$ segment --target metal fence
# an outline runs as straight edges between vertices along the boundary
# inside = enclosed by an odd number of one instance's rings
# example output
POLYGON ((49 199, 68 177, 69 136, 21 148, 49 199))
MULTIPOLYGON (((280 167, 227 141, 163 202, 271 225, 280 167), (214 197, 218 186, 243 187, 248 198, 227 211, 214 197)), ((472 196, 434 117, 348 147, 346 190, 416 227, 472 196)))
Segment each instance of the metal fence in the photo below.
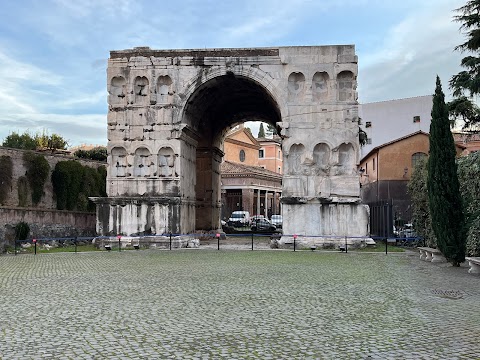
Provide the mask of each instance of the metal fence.
POLYGON ((144 236, 120 236, 110 237, 102 236, 93 238, 87 237, 45 238, 21 240, 15 240, 14 254, 29 253, 37 254, 41 252, 62 251, 78 252, 85 251, 122 251, 148 249, 157 249, 170 250, 186 248, 193 248, 219 250, 265 250, 278 248, 278 241, 283 236, 282 249, 291 251, 308 250, 314 251, 323 250, 330 251, 334 250, 346 253, 352 250, 368 247, 367 243, 372 239, 376 242, 375 248, 377 253, 383 246, 387 254, 389 248, 396 247, 413 248, 423 244, 423 240, 419 238, 401 238, 377 236, 367 237, 341 236, 328 236, 282 235, 278 233, 268 234, 248 233, 223 235, 219 233, 215 234, 171 234, 167 234, 144 236), (304 241, 307 236, 310 242, 304 241))
POLYGON ((393 238, 394 236, 393 229, 394 231, 394 219, 393 206, 392 202, 387 200, 372 202, 368 204, 370 208, 370 232, 372 236, 384 238, 393 238))

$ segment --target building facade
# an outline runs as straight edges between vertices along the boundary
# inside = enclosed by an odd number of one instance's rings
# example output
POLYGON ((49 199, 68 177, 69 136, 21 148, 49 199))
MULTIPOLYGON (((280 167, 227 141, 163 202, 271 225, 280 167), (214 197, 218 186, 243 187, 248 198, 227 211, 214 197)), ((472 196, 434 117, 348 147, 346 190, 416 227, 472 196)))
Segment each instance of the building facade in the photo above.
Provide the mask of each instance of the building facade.
POLYGON ((225 155, 221 167, 222 219, 227 219, 232 212, 240 210, 247 211, 252 215, 263 215, 270 218, 272 214, 281 214, 280 202, 282 187, 282 174, 268 169, 266 165, 273 165, 273 169, 280 162, 278 161, 263 165, 261 155, 267 148, 269 155, 282 146, 279 140, 273 142, 268 139, 257 139, 253 137, 250 131, 241 124, 228 133, 224 141, 224 151, 225 155))

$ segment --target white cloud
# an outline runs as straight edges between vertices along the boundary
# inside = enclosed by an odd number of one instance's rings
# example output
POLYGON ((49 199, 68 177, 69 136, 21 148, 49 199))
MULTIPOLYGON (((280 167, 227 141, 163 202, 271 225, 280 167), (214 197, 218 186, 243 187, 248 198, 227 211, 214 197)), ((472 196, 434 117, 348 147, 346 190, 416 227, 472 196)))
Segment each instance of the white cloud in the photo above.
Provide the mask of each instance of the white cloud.
POLYGON ((0 51, 0 81, 25 81, 30 84, 53 85, 57 85, 61 82, 61 77, 47 70, 38 67, 32 64, 22 62, 12 58, 0 51))
POLYGON ((36 87, 51 86, 55 86, 61 83, 61 77, 47 70, 38 67, 32 64, 24 63, 7 56, 2 52, 0 52, 0 116, 5 114, 22 112, 29 113, 36 111, 35 101, 42 93, 35 90, 36 87))
POLYGON ((462 38, 458 31, 458 24, 452 22, 452 9, 460 6, 456 0, 454 5, 451 1, 447 3, 440 3, 436 6, 425 9, 418 8, 414 13, 392 28, 386 33, 383 47, 374 52, 368 53, 361 53, 359 57, 359 93, 361 102, 385 100, 392 98, 392 93, 395 98, 423 95, 433 93, 436 73, 442 78, 444 83, 444 90, 448 88, 446 83, 451 76, 459 71, 459 67, 461 55, 453 51, 454 47, 461 42, 462 38))

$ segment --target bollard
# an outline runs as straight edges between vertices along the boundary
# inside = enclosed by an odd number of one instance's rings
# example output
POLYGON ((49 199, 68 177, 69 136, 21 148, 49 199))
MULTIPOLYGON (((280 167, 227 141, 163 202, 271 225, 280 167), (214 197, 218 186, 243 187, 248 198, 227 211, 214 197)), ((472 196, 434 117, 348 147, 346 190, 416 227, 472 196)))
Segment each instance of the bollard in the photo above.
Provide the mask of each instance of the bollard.
POLYGON ((251 248, 252 252, 254 249, 254 241, 253 236, 254 236, 252 232, 251 237, 251 248))
POLYGON ((36 256, 37 252, 37 240, 35 239, 32 240, 34 244, 34 253, 36 256))
POLYGON ((297 236, 295 233, 293 236, 294 241, 293 246, 294 244, 293 249, 294 253, 296 250, 296 242, 297 236))
POLYGON ((388 240, 389 239, 385 238, 385 253, 387 256, 388 252, 388 240))
POLYGON ((345 253, 348 253, 348 247, 347 240, 347 236, 345 236, 345 253))
POLYGON ((120 253, 121 249, 121 235, 117 235, 118 241, 118 250, 120 253))
POLYGON ((216 233, 217 243, 217 250, 221 249, 220 248, 220 234, 218 233, 216 233))
POLYGON ((172 250, 172 233, 170 233, 169 236, 169 250, 172 250))
POLYGON ((75 253, 77 253, 77 237, 75 237, 74 240, 75 249, 75 253))

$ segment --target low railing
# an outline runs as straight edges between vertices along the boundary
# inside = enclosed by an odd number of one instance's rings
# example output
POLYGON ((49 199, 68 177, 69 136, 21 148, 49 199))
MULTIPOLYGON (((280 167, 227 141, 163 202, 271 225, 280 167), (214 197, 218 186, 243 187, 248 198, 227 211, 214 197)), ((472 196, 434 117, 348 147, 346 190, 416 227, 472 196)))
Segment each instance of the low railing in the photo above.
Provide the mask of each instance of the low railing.
POLYGON ((25 252, 32 252, 36 255, 40 248, 44 253, 59 247, 67 249, 66 251, 74 252, 94 250, 115 251, 145 249, 151 247, 171 250, 181 248, 201 248, 235 250, 261 250, 278 248, 278 244, 285 250, 336 250, 346 253, 350 250, 375 244, 377 251, 384 245, 386 254, 396 248, 412 248, 423 245, 423 238, 395 238, 352 236, 314 236, 295 234, 289 235, 277 233, 252 233, 226 234, 221 233, 176 234, 172 233, 143 236, 122 236, 76 237, 52 238, 35 238, 15 241, 14 254, 25 252))

